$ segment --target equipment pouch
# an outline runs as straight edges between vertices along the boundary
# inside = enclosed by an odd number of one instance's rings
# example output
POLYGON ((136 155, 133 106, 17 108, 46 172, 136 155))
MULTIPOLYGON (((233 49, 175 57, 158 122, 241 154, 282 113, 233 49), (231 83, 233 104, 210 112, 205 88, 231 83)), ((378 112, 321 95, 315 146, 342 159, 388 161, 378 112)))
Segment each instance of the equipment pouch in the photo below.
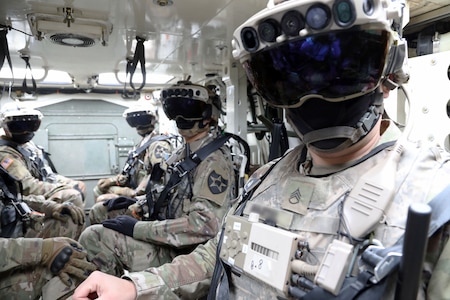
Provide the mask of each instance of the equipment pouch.
POLYGON ((1 227, 0 236, 2 237, 9 238, 13 238, 20 237, 22 234, 22 226, 21 222, 18 222, 18 219, 16 210, 14 206, 9 204, 4 206, 1 212, 1 227))

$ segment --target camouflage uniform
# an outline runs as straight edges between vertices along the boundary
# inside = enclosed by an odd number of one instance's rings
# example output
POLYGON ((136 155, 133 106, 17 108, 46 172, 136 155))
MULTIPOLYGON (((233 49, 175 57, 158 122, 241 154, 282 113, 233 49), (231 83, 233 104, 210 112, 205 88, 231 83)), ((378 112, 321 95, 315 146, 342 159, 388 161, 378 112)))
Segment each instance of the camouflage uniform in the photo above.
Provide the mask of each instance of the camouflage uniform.
POLYGON ((36 165, 42 164, 41 168, 42 168, 46 171, 40 172, 40 176, 45 177, 41 179, 47 182, 60 184, 63 185, 77 186, 77 189, 81 191, 85 199, 86 195, 85 188, 85 184, 83 181, 75 180, 54 172, 54 171, 47 160, 46 156, 44 154, 45 150, 40 146, 36 145, 32 140, 20 146, 28 151, 32 155, 36 165), (41 174, 44 172, 46 174, 41 174))
MULTIPOLYGON (((157 266, 170 261, 176 256, 191 251, 196 245, 204 243, 209 239, 215 237, 219 230, 221 221, 225 213, 229 210, 232 200, 235 196, 234 172, 229 149, 225 146, 212 153, 193 170, 185 175, 172 194, 168 205, 162 208, 159 215, 160 221, 138 221, 134 228, 133 238, 106 228, 101 225, 94 225, 87 228, 82 234, 79 241, 88 250, 88 259, 96 264, 100 270, 111 274, 122 275, 124 270, 135 271, 140 271, 152 266, 157 266)), ((190 144, 191 152, 195 151, 213 140, 212 136, 208 136, 190 144)), ((182 149, 178 152, 182 155, 186 151, 182 149)))
MULTIPOLYGON (((310 252, 305 252, 301 259, 309 264, 317 265, 323 257, 327 247, 332 240, 336 238, 340 219, 340 206, 359 178, 368 170, 385 160, 392 147, 387 148, 354 166, 342 165, 334 169, 311 167, 310 161, 300 162, 303 145, 299 145, 293 149, 276 164, 269 174, 255 190, 244 211, 244 217, 248 217, 249 213, 256 212, 263 219, 269 220, 278 227, 298 234, 300 239, 308 242, 310 252)), ((417 143, 407 142, 395 174, 395 196, 386 212, 384 222, 379 224, 374 231, 373 238, 378 239, 386 247, 391 246, 404 232, 408 207, 413 202, 427 203, 448 185, 450 176, 450 154, 439 147, 422 147, 417 143)), ((149 268, 145 272, 131 273, 127 275, 136 285, 139 299, 147 299, 152 296, 167 299, 188 299, 204 296, 208 291, 208 285, 214 268, 218 237, 196 248, 190 255, 176 257, 172 263, 156 268, 149 268)), ((423 277, 418 299, 450 299, 450 287, 448 283, 450 276, 450 247, 447 242, 449 234, 449 226, 445 225, 429 239, 423 277)), ((229 290, 232 299, 275 299, 279 296, 286 298, 286 295, 278 295, 274 288, 245 274, 238 276, 232 273, 231 280, 234 288, 229 290)), ((247 187, 267 171, 272 162, 257 170, 249 180, 247 187)), ((382 299, 393 299, 393 293, 391 289, 382 299)))
POLYGON ((69 287, 64 284, 59 278, 54 276, 46 267, 40 265, 43 239, 37 238, 0 238, 0 299, 40 299, 44 290, 45 292, 45 299, 65 299, 75 288, 75 283, 69 287))
MULTIPOLYGON (((108 212, 106 207, 103 205, 103 201, 109 199, 117 197, 121 195, 136 196, 145 195, 145 190, 154 165, 158 164, 164 170, 164 162, 174 149, 173 145, 167 140, 159 140, 151 143, 148 148, 144 151, 136 158, 134 166, 132 166, 132 173, 127 176, 121 174, 109 179, 114 183, 105 194, 101 195, 99 193, 100 191, 98 187, 94 188, 94 193, 97 198, 98 203, 94 204, 91 208, 89 214, 90 224, 97 224, 107 219, 126 213, 127 209, 111 210, 113 211, 108 212), (130 193, 135 195, 129 195, 130 193)), ((138 148, 152 138, 159 136, 152 132, 142 139, 142 141, 136 146, 134 150, 138 148)))
MULTIPOLYGON (((85 225, 76 224, 69 216, 66 223, 37 213, 32 213, 29 220, 25 219, 11 220, 16 223, 9 223, 16 228, 12 232, 12 236, 0 238, 0 299, 38 299, 44 291, 45 299, 56 299, 73 291, 75 287, 75 280, 69 288, 59 278, 54 276, 48 269, 40 264, 41 260, 42 242, 44 238, 59 237, 68 237, 76 240, 79 236, 85 225)), ((40 211, 44 204, 50 202, 41 196, 30 195, 25 197, 23 200, 30 208, 36 211, 40 211)), ((5 200, 0 200, 0 210, 2 218, 4 209, 15 209, 5 200)), ((6 232, 7 220, 2 219, 0 223, 0 236, 5 236, 6 232)))
MULTIPOLYGON (((50 200, 60 203, 68 201, 82 208, 84 207, 84 197, 83 192, 78 185, 78 182, 72 181, 55 182, 55 183, 43 181, 40 176, 40 172, 24 155, 14 148, 6 145, 0 145, 0 164, 13 176, 22 182, 24 196, 25 195, 41 195, 50 200)), ((5 136, 1 136, 0 140, 10 140, 5 136)))

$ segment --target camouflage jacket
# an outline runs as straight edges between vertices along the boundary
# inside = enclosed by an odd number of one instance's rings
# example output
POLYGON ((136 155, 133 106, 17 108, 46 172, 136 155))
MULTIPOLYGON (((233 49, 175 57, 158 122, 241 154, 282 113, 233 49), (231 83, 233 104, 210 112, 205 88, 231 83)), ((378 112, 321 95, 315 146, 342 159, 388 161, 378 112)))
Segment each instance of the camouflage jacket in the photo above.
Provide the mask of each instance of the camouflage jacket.
MULTIPOLYGON (((169 245, 178 248, 202 243, 216 235, 223 217, 230 207, 236 193, 234 175, 230 151, 224 146, 212 153, 194 169, 185 175, 180 183, 174 187, 166 202, 160 211, 159 216, 160 221, 142 221, 137 223, 134 229, 133 238, 152 243, 169 245)), ((189 145, 192 153, 212 141, 214 137, 208 136, 189 145)), ((181 149, 176 154, 176 161, 183 158, 185 149, 181 149)))
MULTIPOLYGON (((155 140, 143 151, 133 158, 129 156, 125 165, 120 174, 119 174, 111 178, 116 184, 116 186, 127 187, 134 189, 136 189, 136 195, 140 195, 144 194, 146 185, 151 174, 154 165, 163 163, 174 150, 174 146, 168 137, 168 139, 155 140)), ((153 130, 153 132, 143 137, 139 143, 134 146, 133 150, 130 151, 130 155, 140 147, 153 138, 165 137, 157 134, 153 130)))
MULTIPOLYGON (((27 159, 18 151, 10 146, 2 145, 0 148, 0 164, 13 176, 22 182, 23 192, 24 195, 43 195, 48 197, 58 191, 65 189, 72 189, 72 187, 66 183, 61 184, 59 183, 52 183, 39 180, 39 175, 34 171, 29 169, 27 159)), ((4 135, 1 139, 7 139, 4 135)))
POLYGON ((25 266, 33 266, 39 264, 41 260, 42 242, 43 240, 39 238, 16 238, 12 239, 6 238, 0 238, 0 274, 7 271, 25 266))
MULTIPOLYGON (((308 169, 308 162, 300 162, 303 145, 299 145, 293 149, 276 164, 269 174, 255 190, 244 211, 244 217, 253 212, 257 212, 262 220, 269 218, 280 228, 298 234, 301 240, 308 242, 310 251, 300 258, 309 264, 317 265, 322 258, 328 245, 336 238, 339 227, 341 205, 360 177, 368 170, 384 161, 393 147, 388 147, 354 166, 341 166, 341 170, 334 170, 329 175, 321 170, 308 169)), ((373 230, 373 238, 378 239, 385 247, 389 247, 404 233, 408 205, 414 202, 427 203, 449 184, 450 172, 450 154, 439 147, 421 147, 419 143, 407 142, 395 172, 391 175, 395 185, 395 194, 382 222, 373 230)), ((204 245, 200 245, 190 255, 176 257, 172 263, 128 275, 136 284, 138 292, 138 299, 147 299, 157 295, 166 299, 189 299, 204 296, 208 291, 208 284, 214 269, 218 236, 204 245)), ((450 279, 450 246, 447 242, 448 236, 448 226, 444 226, 429 241, 424 269, 425 280, 419 293, 419 299, 448 299, 450 295, 450 287, 447 283, 450 279)), ((273 288, 242 273, 240 277, 233 274, 231 280, 234 286, 230 292, 233 299, 276 299, 277 296, 288 297, 280 294, 273 288)), ((249 185, 264 174, 274 161, 256 171, 248 181, 249 185)), ((393 294, 391 290, 383 299, 393 299, 393 294)), ((352 226, 360 226, 364 224, 352 224, 352 226)))

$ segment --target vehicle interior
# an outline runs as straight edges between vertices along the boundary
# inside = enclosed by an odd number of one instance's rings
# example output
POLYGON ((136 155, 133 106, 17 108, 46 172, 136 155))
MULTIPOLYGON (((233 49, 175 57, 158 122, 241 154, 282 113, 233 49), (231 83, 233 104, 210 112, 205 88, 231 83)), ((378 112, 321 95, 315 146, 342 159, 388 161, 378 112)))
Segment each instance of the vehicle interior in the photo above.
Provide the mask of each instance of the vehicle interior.
MULTIPOLYGON (((221 124, 225 130, 242 136, 251 146, 251 163, 258 166, 268 161, 274 120, 284 119, 282 111, 265 106, 260 97, 249 87, 242 67, 233 59, 231 43, 234 30, 252 15, 266 7, 268 0, 7 0, 0 0, 1 57, 3 61, 0 73, 1 94, 0 106, 12 101, 19 101, 42 112, 44 117, 34 140, 49 152, 58 172, 69 177, 85 181, 89 193, 99 179, 118 173, 126 160, 128 153, 140 138, 134 129, 129 127, 122 116, 123 111, 138 101, 148 101, 159 107, 159 89, 187 79, 194 83, 215 85, 223 103, 223 119, 221 124)), ((415 124, 411 137, 435 143, 440 143, 450 149, 448 140, 450 124, 447 106, 450 99, 450 4, 448 0, 407 0, 409 19, 402 32, 408 43, 412 79, 408 84, 408 95, 400 91, 393 101, 389 114, 401 124, 413 119, 415 124)), ((159 132, 173 132, 175 128, 160 111, 159 132)), ((289 146, 296 145, 296 136, 288 128, 289 146)), ((92 194, 86 201, 87 210, 93 203, 92 194)))

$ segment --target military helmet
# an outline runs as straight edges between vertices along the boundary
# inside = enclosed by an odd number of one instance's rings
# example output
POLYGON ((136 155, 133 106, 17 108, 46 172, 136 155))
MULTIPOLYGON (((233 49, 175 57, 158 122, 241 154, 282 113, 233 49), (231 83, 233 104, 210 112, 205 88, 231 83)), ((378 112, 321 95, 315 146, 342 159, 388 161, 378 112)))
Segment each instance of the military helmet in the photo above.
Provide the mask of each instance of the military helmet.
POLYGON ((139 129, 144 127, 155 126, 157 120, 155 108, 149 103, 139 103, 128 108, 124 111, 123 115, 126 119, 127 122, 131 127, 139 129))
POLYGON ((270 0, 267 8, 254 15, 235 30, 232 42, 233 55, 243 66, 252 85, 271 105, 281 107, 299 107, 309 99, 321 99, 332 102, 345 101, 372 92, 385 80, 390 80, 389 75, 394 74, 396 83, 402 83, 409 78, 407 74, 401 74, 407 55, 406 41, 399 36, 404 22, 403 17, 404 1, 390 0, 270 0))
POLYGON ((165 113, 170 120, 176 120, 181 118, 187 121, 198 121, 210 119, 212 121, 211 125, 216 125, 221 113, 221 101, 219 96, 208 88, 202 85, 194 84, 189 81, 179 81, 178 83, 168 88, 162 89, 161 94, 162 107, 165 113))
POLYGON ((35 109, 20 107, 20 105, 16 103, 9 103, 4 105, 0 111, 2 126, 6 132, 10 132, 12 135, 16 135, 28 133, 32 133, 38 130, 41 124, 41 119, 43 118, 43 114, 39 111, 35 109))

